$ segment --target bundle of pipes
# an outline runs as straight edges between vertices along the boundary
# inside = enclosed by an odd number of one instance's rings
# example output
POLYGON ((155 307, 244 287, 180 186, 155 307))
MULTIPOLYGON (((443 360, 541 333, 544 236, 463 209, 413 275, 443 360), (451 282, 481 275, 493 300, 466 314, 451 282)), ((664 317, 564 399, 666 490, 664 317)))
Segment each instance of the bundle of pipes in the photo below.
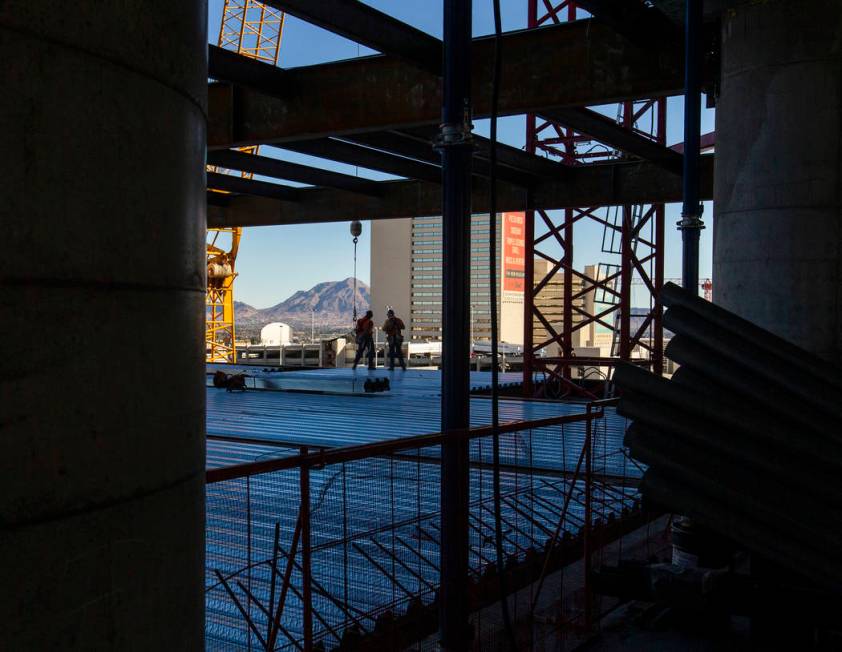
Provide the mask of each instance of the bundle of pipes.
POLYGON ((839 369, 763 329, 670 283, 663 288, 664 326, 675 334, 664 353, 681 366, 669 381, 628 363, 616 368, 615 382, 623 394, 617 411, 633 420, 625 436, 632 456, 648 465, 642 484, 643 496, 674 512, 684 514, 757 554, 835 591, 842 592, 842 468, 842 386, 839 369))

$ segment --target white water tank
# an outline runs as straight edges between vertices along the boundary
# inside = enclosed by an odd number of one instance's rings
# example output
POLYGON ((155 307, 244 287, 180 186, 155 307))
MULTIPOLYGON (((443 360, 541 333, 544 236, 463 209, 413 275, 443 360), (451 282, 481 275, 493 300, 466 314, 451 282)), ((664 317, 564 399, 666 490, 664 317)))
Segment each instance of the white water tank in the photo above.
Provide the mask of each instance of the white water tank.
POLYGON ((265 346, 277 346, 290 344, 292 339, 292 330, 290 326, 286 324, 278 322, 274 322, 266 325, 261 329, 260 339, 260 343, 265 346))

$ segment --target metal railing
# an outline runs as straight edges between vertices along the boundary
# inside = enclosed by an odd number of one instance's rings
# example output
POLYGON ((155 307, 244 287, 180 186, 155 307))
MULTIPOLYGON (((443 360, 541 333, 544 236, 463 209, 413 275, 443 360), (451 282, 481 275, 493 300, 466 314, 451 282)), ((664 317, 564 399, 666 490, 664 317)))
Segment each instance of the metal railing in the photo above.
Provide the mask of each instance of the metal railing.
MULTIPOLYGON (((483 427, 461 432, 431 434, 313 452, 302 447, 297 455, 255 461, 207 471, 207 528, 206 585, 208 650, 357 649, 362 643, 393 649, 413 646, 435 633, 440 539, 440 447, 448 437, 465 437, 471 442, 469 583, 475 631, 488 627, 480 615, 501 598, 495 560, 491 452, 492 427, 483 427)), ((605 400, 585 405, 582 413, 530 421, 506 423, 500 426, 503 545, 508 589, 513 592, 530 587, 529 618, 541 609, 546 577, 583 556, 589 570, 596 526, 607 540, 622 520, 640 513, 634 471, 627 474, 622 451, 622 423, 609 433, 605 400)), ((593 599, 586 571, 584 604, 577 619, 590 628, 593 599)))

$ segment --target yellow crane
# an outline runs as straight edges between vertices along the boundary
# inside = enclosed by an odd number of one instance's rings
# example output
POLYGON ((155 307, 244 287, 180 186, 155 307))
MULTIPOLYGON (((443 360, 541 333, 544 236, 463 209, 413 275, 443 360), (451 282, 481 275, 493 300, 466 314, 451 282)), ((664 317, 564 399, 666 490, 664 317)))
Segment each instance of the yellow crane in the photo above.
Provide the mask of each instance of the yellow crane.
MULTIPOLYGON (((208 279, 206 297, 206 358, 208 362, 236 362, 235 324, 233 287, 236 276, 236 259, 242 232, 242 227, 209 229, 206 246, 208 279)), ((276 65, 278 60, 285 14, 254 0, 225 0, 218 42, 219 46, 250 58, 276 65)), ((253 155, 257 153, 257 145, 240 149, 253 155)), ((251 178, 254 174, 243 172, 242 177, 251 178)), ((209 167, 213 171, 224 171, 209 167)))

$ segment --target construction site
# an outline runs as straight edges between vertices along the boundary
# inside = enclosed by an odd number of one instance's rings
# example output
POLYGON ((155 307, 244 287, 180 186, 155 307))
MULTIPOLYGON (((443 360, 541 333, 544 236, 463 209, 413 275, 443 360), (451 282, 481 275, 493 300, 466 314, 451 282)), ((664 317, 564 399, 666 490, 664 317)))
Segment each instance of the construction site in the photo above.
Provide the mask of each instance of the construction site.
POLYGON ((12 0, 0 6, 4 196, 0 220, 11 240, 0 265, 4 372, 0 379, 2 650, 70 650, 354 651, 363 650, 841 650, 842 630, 842 4, 833 0, 503 0, 203 0, 52 3, 12 0), (354 314, 346 335, 292 342, 289 325, 273 321, 260 343, 238 341, 236 316, 242 244, 265 228, 344 224, 353 261, 354 314), (370 338, 357 297, 357 246, 371 232, 372 311, 403 317, 370 338), (283 40, 298 28, 311 40, 316 63, 289 65, 283 40), (314 34, 337 36, 356 57, 333 59, 314 34), (421 12, 436 18, 436 29, 398 19, 421 12), (713 232, 712 260, 699 251, 704 229, 713 232), (715 110, 715 130, 702 128, 704 111, 715 110))

